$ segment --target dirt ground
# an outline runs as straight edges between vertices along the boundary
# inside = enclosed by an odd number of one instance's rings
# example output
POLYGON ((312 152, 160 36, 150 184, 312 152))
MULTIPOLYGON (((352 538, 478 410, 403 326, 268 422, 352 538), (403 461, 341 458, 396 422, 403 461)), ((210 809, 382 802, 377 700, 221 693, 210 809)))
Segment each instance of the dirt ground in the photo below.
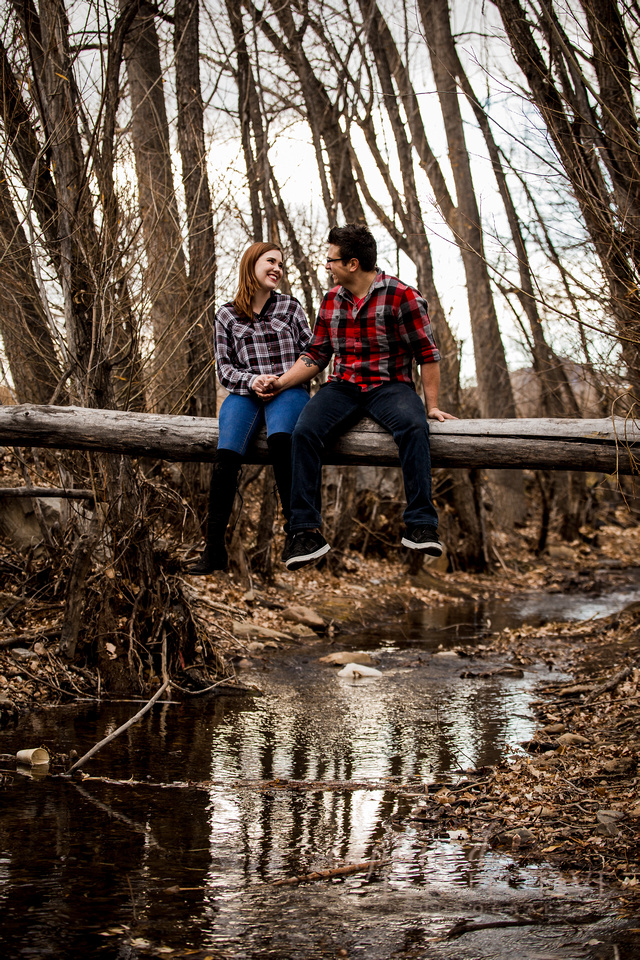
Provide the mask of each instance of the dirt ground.
MULTIPOLYGON (((619 883, 623 895, 633 898, 640 889, 640 797, 638 771, 640 744, 640 605, 609 618, 503 631, 470 648, 460 647, 461 669, 482 675, 484 661, 499 657, 515 668, 533 663, 548 663, 571 676, 567 681, 541 684, 534 704, 539 726, 531 743, 493 768, 465 771, 458 781, 433 785, 412 814, 413 823, 434 836, 453 829, 507 850, 521 863, 546 859, 583 877, 619 883)), ((180 692, 198 696, 211 678, 210 665, 221 653, 227 666, 225 677, 214 679, 224 687, 241 682, 242 667, 281 648, 330 640, 337 650, 352 629, 387 620, 412 609, 473 598, 505 598, 530 591, 598 593, 613 589, 627 568, 638 566, 640 530, 620 523, 571 544, 552 542, 544 556, 534 556, 528 531, 496 540, 497 568, 487 576, 445 572, 443 564, 429 565, 411 576, 402 557, 376 562, 350 555, 346 568, 336 574, 325 568, 308 568, 291 575, 283 567, 272 584, 256 582, 248 589, 224 574, 183 580, 200 620, 203 640, 196 649, 196 662, 185 665, 185 686, 175 683, 180 692)), ((11 621, 11 608, 20 599, 5 592, 1 597, 5 611, 0 637, 0 724, 14 723, 24 711, 50 704, 100 696, 100 678, 88 665, 64 663, 56 653, 55 620, 60 611, 23 596, 19 627, 11 621)), ((157 678, 149 677, 150 691, 157 687, 157 678)))

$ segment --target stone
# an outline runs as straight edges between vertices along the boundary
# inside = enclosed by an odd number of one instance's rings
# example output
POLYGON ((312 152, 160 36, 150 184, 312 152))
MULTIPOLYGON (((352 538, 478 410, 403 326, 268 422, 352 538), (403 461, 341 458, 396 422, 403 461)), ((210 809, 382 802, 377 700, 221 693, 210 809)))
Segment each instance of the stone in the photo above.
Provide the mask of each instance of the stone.
POLYGON ((240 639, 253 638, 291 639, 289 634, 269 628, 247 621, 242 622, 232 621, 232 631, 235 637, 240 639))
POLYGON ((314 630, 304 624, 296 623, 289 628, 292 635, 301 639, 312 639, 318 641, 320 640, 314 630))
POLYGON ((558 743, 563 746, 583 746, 589 744, 590 741, 586 738, 580 735, 568 733, 564 733, 556 739, 558 743))
POLYGON ((609 809, 605 809, 596 811, 596 818, 600 823, 619 820, 624 818, 624 814, 622 811, 609 809))
POLYGON ((338 672, 338 676, 344 678, 375 677, 382 677, 381 671, 363 664, 358 664, 350 662, 338 672))
POLYGON ((548 546, 546 552, 548 556, 557 559, 575 561, 576 555, 575 550, 568 546, 560 544, 558 545, 552 545, 548 546))
POLYGON ((29 649, 17 646, 11 649, 11 654, 14 658, 23 660, 36 658, 37 654, 29 649))
POLYGON ((562 723, 559 722, 546 725, 541 729, 543 733, 552 735, 561 734, 566 732, 566 726, 562 723))
POLYGON ((629 773, 634 769, 636 765, 634 760, 621 758, 606 761, 602 764, 602 768, 606 773, 613 774, 625 774, 629 773))
POLYGON ((516 847, 532 846, 536 841, 536 836, 532 831, 525 827, 518 827, 518 828, 502 831, 495 837, 495 841, 501 844, 510 843, 516 847))
POLYGON ((319 658, 318 662, 323 663, 327 663, 333 665, 344 665, 349 663, 371 665, 377 662, 367 653, 363 651, 356 652, 346 651, 340 651, 328 655, 324 657, 319 658))
POLYGON ((283 610, 281 614, 283 619, 292 621, 316 629, 323 629, 326 625, 326 620, 310 607, 299 605, 291 605, 283 610))

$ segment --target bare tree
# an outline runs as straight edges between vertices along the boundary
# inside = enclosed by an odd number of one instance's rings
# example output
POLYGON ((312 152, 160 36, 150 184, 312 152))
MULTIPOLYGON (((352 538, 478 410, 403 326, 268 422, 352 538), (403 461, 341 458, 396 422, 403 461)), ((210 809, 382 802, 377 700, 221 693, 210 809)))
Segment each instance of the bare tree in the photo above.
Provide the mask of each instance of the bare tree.
MULTIPOLYGON (((131 106, 131 133, 136 165, 138 196, 145 252, 144 285, 150 305, 150 315, 155 342, 152 399, 153 407, 160 412, 178 412, 184 408, 184 388, 188 375, 185 345, 190 334, 186 306, 187 294, 187 272, 172 171, 170 136, 166 110, 159 42, 155 24, 156 7, 142 1, 127 35, 124 49, 131 106)), ((121 0, 121 8, 128 1, 121 0)))
MULTIPOLYGON (((6 176, 0 166, 0 329, 14 386, 16 397, 19 402, 48 403, 55 394, 61 379, 61 369, 33 268, 32 250, 19 220, 8 189, 6 176)), ((63 391, 57 395, 61 399, 65 396, 63 391)))
POLYGON ((212 211, 206 160, 204 129, 204 111, 201 92, 199 65, 199 0, 176 0, 174 13, 175 21, 176 82, 178 115, 178 140, 182 163, 182 172, 187 214, 189 254, 188 294, 184 309, 188 341, 188 398, 186 412, 202 416, 216 416, 216 388, 213 343, 216 258, 212 211))
POLYGON ((317 74, 305 51, 304 38, 311 24, 307 6, 302 7, 300 13, 291 5, 272 0, 271 5, 282 35, 275 30, 264 12, 260 13, 250 0, 244 0, 244 5, 252 13, 265 36, 298 80, 316 154, 318 169, 323 187, 323 197, 329 222, 335 221, 339 206, 347 222, 364 222, 365 217, 349 158, 349 142, 341 123, 341 111, 336 99, 332 100, 326 87, 317 74), (325 178, 325 167, 329 170, 330 183, 325 178))
MULTIPOLYGON (((101 92, 99 110, 93 112, 78 88, 68 20, 63 0, 40 0, 38 11, 30 0, 16 5, 25 46, 28 82, 20 92, 20 102, 13 101, 12 116, 29 125, 16 137, 8 137, 6 95, 4 99, 3 132, 22 179, 21 189, 34 192, 34 206, 41 224, 40 243, 54 273, 62 307, 65 345, 71 368, 69 390, 74 402, 90 407, 116 407, 118 394, 117 379, 127 362, 122 351, 130 308, 127 277, 114 271, 123 266, 119 234, 110 233, 118 226, 118 209, 108 184, 114 185, 113 169, 105 176, 100 134, 105 117, 113 119, 118 88, 118 45, 124 38, 121 26, 128 11, 126 4, 112 34, 104 36, 112 68, 99 77, 111 90, 101 92), (47 152, 47 172, 39 173, 38 160, 47 152), (106 189, 94 190, 96 182, 106 189)), ((158 672, 173 668, 181 645, 187 652, 195 643, 196 629, 179 587, 162 573, 149 529, 149 492, 129 457, 95 456, 85 459, 70 457, 66 474, 93 488, 96 502, 101 504, 88 524, 80 524, 75 538, 57 560, 67 569, 65 609, 61 632, 61 649, 74 658, 86 622, 92 622, 93 655, 108 686, 125 689, 143 680, 143 655, 153 657, 153 642, 164 636, 162 665, 157 661, 158 672), (92 583, 87 574, 98 542, 106 559, 92 583), (107 643, 116 646, 115 659, 107 648, 107 643)), ((28 291, 30 261, 23 248, 12 264, 22 269, 22 291, 28 291)), ((19 86, 6 58, 3 88, 13 94, 19 86)), ((103 147, 109 157, 112 145, 108 135, 103 147)), ((9 219, 12 208, 4 206, 9 219)))
POLYGON ((640 359, 638 271, 640 251, 638 132, 631 81, 631 59, 635 54, 626 37, 622 12, 617 0, 584 0, 582 6, 585 12, 590 43, 582 51, 568 37, 550 0, 545 0, 528 14, 517 0, 495 0, 516 61, 526 79, 530 96, 540 113, 579 206, 584 225, 598 255, 609 291, 610 310, 615 320, 626 371, 637 397, 640 386, 640 359), (591 80, 581 65, 586 56, 593 64, 596 80, 591 80))

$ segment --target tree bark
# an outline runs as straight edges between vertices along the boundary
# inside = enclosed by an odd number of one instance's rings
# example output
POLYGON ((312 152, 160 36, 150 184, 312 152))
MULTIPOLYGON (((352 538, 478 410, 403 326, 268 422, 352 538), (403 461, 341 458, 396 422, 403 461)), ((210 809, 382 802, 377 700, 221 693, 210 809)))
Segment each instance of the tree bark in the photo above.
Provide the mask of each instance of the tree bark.
POLYGON ((278 500, 275 488, 275 479, 272 468, 267 466, 263 473, 261 501, 255 548, 251 555, 251 568, 259 573, 267 580, 273 580, 273 542, 274 526, 278 504, 278 500))
MULTIPOLYGON (((637 471, 635 457, 640 441, 640 428, 622 418, 600 420, 534 419, 455 420, 429 423, 433 465, 475 468, 534 469, 566 469, 623 474, 637 471)), ((218 435, 218 421, 214 419, 71 407, 25 405, 0 407, 0 444, 61 449, 78 449, 107 452, 123 456, 155 457, 176 461, 211 461, 215 459, 218 435)), ((397 447, 390 434, 366 418, 338 440, 326 456, 326 463, 398 465, 397 447)), ((270 462, 264 429, 249 449, 246 462, 258 464, 270 462)))
POLYGON ((54 394, 61 377, 60 366, 33 270, 31 251, 8 190, 4 171, 0 165, 0 330, 18 402, 47 404, 54 394))
MULTIPOLYGON (((640 297, 635 255, 640 249, 633 235, 635 220, 635 197, 631 196, 628 208, 619 208, 612 198, 604 175, 598 164, 596 145, 600 142, 609 150, 611 162, 621 165, 616 175, 618 195, 637 191, 638 150, 634 132, 637 125, 625 126, 624 113, 628 112, 630 92, 626 89, 625 70, 619 70, 620 59, 624 52, 620 47, 611 4, 607 0, 603 9, 609 17, 607 26, 600 27, 597 22, 603 6, 589 4, 589 22, 593 31, 594 57, 606 90, 610 89, 611 81, 618 89, 613 102, 606 102, 597 90, 598 102, 609 126, 613 125, 618 145, 615 150, 607 144, 607 132, 598 128, 584 94, 573 110, 566 108, 567 96, 558 88, 551 70, 546 64, 532 32, 532 26, 518 0, 493 0, 499 10, 516 61, 527 81, 532 98, 546 125, 580 208, 588 232, 600 261, 609 292, 611 311, 615 319, 627 376, 633 385, 636 397, 640 396, 640 297), (635 160, 635 172, 630 180, 625 156, 630 148, 635 160), (602 64, 603 57, 611 57, 604 49, 616 45, 614 63, 602 64)), ((563 57, 569 57, 569 67, 580 84, 586 88, 586 82, 557 28, 551 23, 550 29, 563 57)))
POLYGON ((165 103, 159 45, 155 25, 156 7, 142 2, 124 46, 131 104, 131 133, 135 157, 139 204, 145 252, 144 287, 151 306, 150 313, 155 342, 151 401, 154 408, 163 412, 176 412, 185 409, 187 398, 184 387, 188 374, 186 345, 189 337, 189 325, 186 317, 187 283, 186 268, 171 166, 170 138, 165 103))
POLYGON ((264 190, 264 165, 267 158, 261 112, 248 50, 242 15, 242 7, 233 0, 225 0, 226 9, 234 41, 237 66, 235 74, 238 91, 238 112, 240 127, 240 133, 247 175, 254 241, 263 241, 263 214, 260 197, 264 190))
MULTIPOLYGON (((515 416, 515 405, 485 257, 480 216, 476 198, 459 102, 456 78, 457 56, 450 26, 447 0, 417 0, 443 117, 457 199, 457 228, 455 232, 464 265, 472 330, 480 409, 483 417, 515 416)), ((514 473, 490 478, 498 515, 506 527, 523 520, 525 511, 523 478, 514 473)))

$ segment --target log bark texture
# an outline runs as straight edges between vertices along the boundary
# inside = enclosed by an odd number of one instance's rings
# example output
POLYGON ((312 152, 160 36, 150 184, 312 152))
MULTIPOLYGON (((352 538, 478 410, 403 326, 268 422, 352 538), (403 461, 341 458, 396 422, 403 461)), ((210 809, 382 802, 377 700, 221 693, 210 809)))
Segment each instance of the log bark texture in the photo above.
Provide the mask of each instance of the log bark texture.
MULTIPOLYGON (((639 471, 636 456, 640 456, 640 426, 623 418, 589 420, 552 418, 524 419, 485 419, 430 422, 432 460, 434 467, 571 470, 627 474, 639 471)), ((172 461, 212 461, 217 447, 218 419, 164 415, 79 407, 23 404, 0 406, 0 445, 92 450, 131 456, 155 457, 172 461)), ((338 440, 324 460, 329 464, 361 464, 398 465, 397 450, 392 437, 366 418, 338 440)), ((247 453, 247 463, 268 463, 269 457, 264 430, 247 453)))

